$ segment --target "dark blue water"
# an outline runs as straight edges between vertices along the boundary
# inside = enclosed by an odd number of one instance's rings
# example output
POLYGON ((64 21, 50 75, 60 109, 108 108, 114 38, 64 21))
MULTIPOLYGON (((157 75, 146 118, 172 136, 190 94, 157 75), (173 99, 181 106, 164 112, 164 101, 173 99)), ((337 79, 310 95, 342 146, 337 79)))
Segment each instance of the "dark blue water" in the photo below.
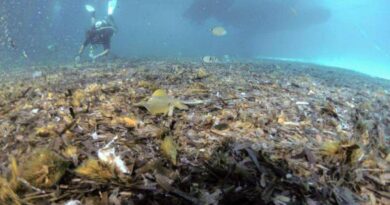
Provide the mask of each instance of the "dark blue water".
MULTIPOLYGON (((389 36, 390 0, 345 0, 341 1, 331 0, 168 0, 119 0, 114 16, 119 30, 113 38, 112 55, 125 58, 146 57, 201 57, 207 55, 221 57, 228 54, 231 58, 243 58, 256 59, 271 58, 309 62, 342 67, 351 69, 372 75, 390 79, 390 41, 389 36), (219 37, 212 35, 209 30, 215 26, 222 26, 227 30, 227 35, 219 37)), ((84 39, 85 32, 90 26, 90 17, 84 6, 89 3, 97 8, 97 18, 105 18, 107 11, 107 0, 68 1, 64 0, 18 0, 18 1, 0 1, 1 30, 0 35, 0 66, 29 65, 47 63, 64 63, 73 61, 80 45, 84 39)), ((82 59, 88 60, 87 52, 82 59)))

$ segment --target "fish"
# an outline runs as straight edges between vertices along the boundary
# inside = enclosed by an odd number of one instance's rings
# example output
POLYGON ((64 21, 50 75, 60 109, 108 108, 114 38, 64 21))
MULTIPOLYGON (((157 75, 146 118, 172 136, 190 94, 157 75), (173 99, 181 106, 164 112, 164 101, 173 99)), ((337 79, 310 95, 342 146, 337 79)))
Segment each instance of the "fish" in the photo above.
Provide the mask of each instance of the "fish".
POLYGON ((28 56, 25 50, 23 50, 22 54, 25 59, 28 59, 28 56))
POLYGON ((211 30, 211 33, 215 36, 219 37, 227 35, 227 32, 225 28, 221 26, 215 26, 217 27, 213 27, 211 30))
POLYGON ((216 57, 212 56, 204 56, 202 59, 204 63, 214 63, 218 62, 218 59, 216 57))
POLYGON ((290 7, 290 10, 293 16, 297 16, 298 14, 297 10, 293 7, 290 7))
POLYGON ((55 44, 51 44, 47 46, 47 50, 51 52, 53 52, 57 51, 57 45, 55 44))
POLYGON ((173 114, 173 110, 176 108, 181 110, 185 110, 188 109, 188 106, 184 104, 179 100, 172 97, 173 96, 168 96, 165 90, 159 89, 157 89, 147 101, 142 101, 136 104, 136 106, 142 106, 146 108, 152 115, 164 114, 165 115, 172 116, 173 114))
POLYGON ((15 42, 13 42, 15 41, 11 39, 10 42, 9 40, 10 46, 11 48, 16 49, 17 47, 15 42))

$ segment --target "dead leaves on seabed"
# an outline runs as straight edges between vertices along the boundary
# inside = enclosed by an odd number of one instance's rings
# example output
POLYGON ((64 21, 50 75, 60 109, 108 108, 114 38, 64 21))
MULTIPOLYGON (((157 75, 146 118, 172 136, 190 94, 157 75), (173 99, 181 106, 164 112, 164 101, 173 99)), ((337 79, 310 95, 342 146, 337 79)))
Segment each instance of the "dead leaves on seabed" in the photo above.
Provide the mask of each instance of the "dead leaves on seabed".
POLYGON ((272 204, 281 205, 304 204, 389 204, 389 128, 388 124, 390 95, 386 87, 374 89, 377 85, 365 81, 355 85, 371 85, 362 89, 350 84, 346 87, 329 84, 334 81, 335 75, 323 80, 330 72, 306 68, 298 69, 291 65, 284 69, 283 65, 243 63, 231 64, 173 63, 163 62, 133 62, 128 64, 87 66, 79 70, 66 69, 36 77, 31 82, 23 76, 24 82, 0 80, 0 147, 4 155, 0 155, 0 204, 190 204, 272 204))
POLYGON ((161 149, 164 156, 168 159, 169 159, 172 164, 175 165, 177 164, 177 146, 173 140, 172 137, 168 136, 167 137, 166 136, 161 144, 161 149))

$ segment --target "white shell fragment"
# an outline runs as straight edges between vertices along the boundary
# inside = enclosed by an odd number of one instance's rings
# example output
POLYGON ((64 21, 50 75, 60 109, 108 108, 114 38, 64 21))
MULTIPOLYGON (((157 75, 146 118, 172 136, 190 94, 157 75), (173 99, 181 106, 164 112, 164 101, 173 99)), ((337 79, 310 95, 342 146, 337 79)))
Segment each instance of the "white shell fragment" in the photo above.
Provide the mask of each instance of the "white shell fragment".
POLYGON ((309 105, 309 103, 304 101, 299 101, 295 103, 297 104, 295 105, 309 105))
POLYGON ((101 149, 98 150, 98 158, 102 161, 109 164, 113 165, 119 170, 123 173, 129 173, 129 171, 125 163, 121 158, 121 157, 116 155, 116 152, 114 147, 110 147, 117 138, 116 136, 112 141, 109 142, 106 146, 101 149))
POLYGON ((69 200, 71 201, 67 201, 64 205, 82 205, 82 203, 78 200, 69 200))
POLYGON ((91 136, 93 140, 97 140, 103 138, 104 138, 104 137, 100 135, 96 132, 95 132, 91 134, 91 136))
POLYGON ((194 99, 196 100, 182 101, 181 101, 183 104, 188 105, 192 105, 205 104, 209 102, 211 100, 202 100, 194 99))

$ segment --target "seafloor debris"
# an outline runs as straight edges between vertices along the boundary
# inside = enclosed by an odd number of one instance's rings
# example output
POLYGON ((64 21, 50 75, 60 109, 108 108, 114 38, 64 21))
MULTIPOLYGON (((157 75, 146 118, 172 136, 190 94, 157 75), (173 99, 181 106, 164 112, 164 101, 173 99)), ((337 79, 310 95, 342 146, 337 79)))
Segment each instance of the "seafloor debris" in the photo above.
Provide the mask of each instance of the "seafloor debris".
POLYGON ((11 186, 7 181, 7 180, 1 177, 0 178, 0 203, 3 204, 12 204, 19 205, 21 204, 20 200, 18 196, 14 191, 11 186))
POLYGON ((115 175, 114 172, 115 167, 109 164, 107 164, 98 160, 94 159, 88 159, 79 167, 74 171, 81 176, 85 177, 98 182, 108 182, 113 179, 115 175))
POLYGON ((52 186, 60 180, 64 174, 69 164, 54 152, 48 149, 39 149, 35 151, 34 150, 32 155, 27 158, 20 167, 21 177, 26 180, 32 185, 39 188, 50 187, 52 186))
POLYGON ((0 74, 0 204, 184 204, 379 204, 390 204, 390 82, 347 71, 310 65, 275 62, 248 63, 212 63, 181 61, 157 61, 136 60, 128 62, 116 62, 108 64, 81 65, 77 68, 67 65, 52 68, 44 66, 18 69, 0 74), (38 70, 42 75, 30 75, 38 70))
POLYGON ((197 79, 201 79, 207 77, 208 75, 207 70, 206 72, 205 68, 202 67, 198 69, 196 76, 197 79))
POLYGON ((172 137, 168 136, 166 136, 161 145, 161 148, 162 152, 164 155, 166 157, 171 161, 173 165, 176 165, 177 155, 177 150, 176 145, 173 140, 172 137))

